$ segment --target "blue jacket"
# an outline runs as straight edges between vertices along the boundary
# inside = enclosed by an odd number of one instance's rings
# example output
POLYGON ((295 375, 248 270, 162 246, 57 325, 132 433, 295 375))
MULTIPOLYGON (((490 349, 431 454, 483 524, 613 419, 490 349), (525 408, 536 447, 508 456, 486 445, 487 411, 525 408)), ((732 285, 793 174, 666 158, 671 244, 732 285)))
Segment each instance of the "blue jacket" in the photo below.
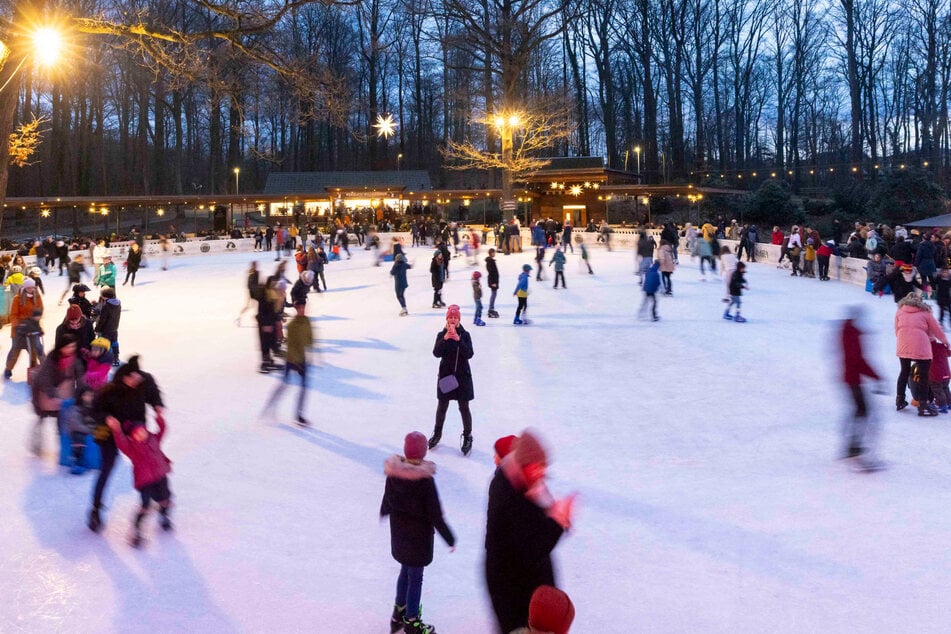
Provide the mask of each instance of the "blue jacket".
POLYGON ((654 261, 644 276, 643 289, 645 293, 656 293, 660 286, 661 282, 659 271, 660 264, 659 261, 654 261))
POLYGON ((529 276, 529 271, 522 271, 519 275, 517 285, 515 290, 515 294, 522 292, 523 296, 527 297, 528 290, 529 276))
POLYGON ((550 265, 554 262, 555 270, 556 272, 563 271, 566 259, 565 254, 561 251, 556 251, 553 256, 549 264, 550 265))
POLYGON ((398 290, 404 290, 408 287, 407 274, 407 269, 410 268, 409 264, 404 260, 394 262, 390 272, 390 274, 394 276, 395 280, 395 288, 398 290))

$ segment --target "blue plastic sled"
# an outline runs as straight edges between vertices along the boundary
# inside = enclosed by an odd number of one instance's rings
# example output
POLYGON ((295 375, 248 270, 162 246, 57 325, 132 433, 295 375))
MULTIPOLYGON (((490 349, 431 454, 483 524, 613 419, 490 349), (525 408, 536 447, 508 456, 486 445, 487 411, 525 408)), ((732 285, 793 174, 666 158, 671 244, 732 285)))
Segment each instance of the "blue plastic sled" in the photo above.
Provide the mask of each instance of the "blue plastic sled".
MULTIPOLYGON (((87 469, 99 469, 101 466, 101 453, 91 434, 87 434, 85 438, 85 448, 83 454, 82 466, 87 469)), ((70 436, 67 434, 60 435, 61 449, 59 464, 63 466, 71 466, 71 457, 72 449, 70 436)))
MULTIPOLYGON (((875 286, 871 280, 867 280, 866 283, 865 290, 870 293, 874 292, 873 287, 875 286)), ((883 291, 885 295, 886 294, 891 294, 891 290, 890 285, 886 285, 883 291)))
POLYGON ((391 262, 394 260, 394 256, 391 254, 385 254, 381 259, 381 261, 386 262, 391 262))

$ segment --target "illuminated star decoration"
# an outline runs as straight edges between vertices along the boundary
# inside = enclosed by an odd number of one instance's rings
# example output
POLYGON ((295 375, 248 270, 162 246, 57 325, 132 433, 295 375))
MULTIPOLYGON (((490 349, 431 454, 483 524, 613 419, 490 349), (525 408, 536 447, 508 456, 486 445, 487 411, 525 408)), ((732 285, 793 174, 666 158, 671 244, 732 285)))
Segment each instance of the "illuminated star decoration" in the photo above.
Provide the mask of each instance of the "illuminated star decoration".
POLYGON ((377 128, 377 132, 378 138, 388 138, 393 136, 397 125, 394 120, 392 114, 388 114, 385 118, 381 115, 377 115, 376 123, 373 127, 377 128))
POLYGON ((570 193, 575 196, 579 196, 582 192, 582 186, 580 185, 573 185, 570 189, 570 193))

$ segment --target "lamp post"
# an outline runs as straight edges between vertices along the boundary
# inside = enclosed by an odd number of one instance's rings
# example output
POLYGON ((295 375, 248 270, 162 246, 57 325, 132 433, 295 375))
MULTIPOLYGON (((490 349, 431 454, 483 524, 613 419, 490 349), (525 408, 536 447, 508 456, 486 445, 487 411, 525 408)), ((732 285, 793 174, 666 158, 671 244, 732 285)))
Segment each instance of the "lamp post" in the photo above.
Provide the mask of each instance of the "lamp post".
POLYGON ((641 174, 641 165, 640 160, 641 148, 639 145, 634 147, 634 151, 636 155, 637 173, 639 177, 641 174))
POLYGON ((517 201, 512 198, 512 174, 511 169, 513 157, 514 132, 521 124, 521 116, 514 112, 507 115, 499 114, 494 117, 493 122, 499 131, 502 147, 502 199, 501 208, 506 214, 506 219, 510 219, 518 209, 517 201))
POLYGON ((403 157, 403 153, 398 153, 397 158, 397 172, 401 171, 401 161, 403 157))
POLYGON ((235 194, 239 196, 239 183, 240 167, 236 167, 232 169, 235 176, 235 181, 236 185, 235 194))

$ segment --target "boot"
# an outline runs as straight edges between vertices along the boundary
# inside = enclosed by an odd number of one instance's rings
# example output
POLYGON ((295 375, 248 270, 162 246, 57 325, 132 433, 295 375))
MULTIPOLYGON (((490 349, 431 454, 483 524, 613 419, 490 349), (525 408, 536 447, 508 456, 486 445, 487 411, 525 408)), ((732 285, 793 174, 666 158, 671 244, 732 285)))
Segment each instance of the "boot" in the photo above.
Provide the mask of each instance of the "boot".
POLYGON ((160 508, 160 525, 163 530, 167 532, 172 531, 172 524, 169 515, 169 511, 168 507, 160 508))
POLYGON ((436 634, 435 626, 423 623, 419 617, 409 620, 403 618, 403 632, 406 634, 436 634))
POLYGON ((434 432, 432 436, 428 439, 428 445, 429 449, 433 449, 436 445, 437 446, 441 439, 441 432, 434 432))
POLYGON ((900 411, 907 407, 908 403, 903 396, 896 397, 896 411, 900 411))
POLYGON ((390 624, 391 634, 395 634, 404 628, 404 619, 406 608, 405 606, 400 606, 394 605, 390 624))
POLYGON ((406 316, 408 315, 408 311, 406 308, 402 308, 399 314, 399 316, 406 316))
POLYGON ((90 511, 88 516, 87 525, 90 530, 97 533, 101 530, 102 524, 99 509, 100 511, 100 506, 94 506, 90 511))
POLYGON ((473 439, 471 435, 463 435, 462 438, 461 450, 464 456, 468 456, 472 450, 473 439))

